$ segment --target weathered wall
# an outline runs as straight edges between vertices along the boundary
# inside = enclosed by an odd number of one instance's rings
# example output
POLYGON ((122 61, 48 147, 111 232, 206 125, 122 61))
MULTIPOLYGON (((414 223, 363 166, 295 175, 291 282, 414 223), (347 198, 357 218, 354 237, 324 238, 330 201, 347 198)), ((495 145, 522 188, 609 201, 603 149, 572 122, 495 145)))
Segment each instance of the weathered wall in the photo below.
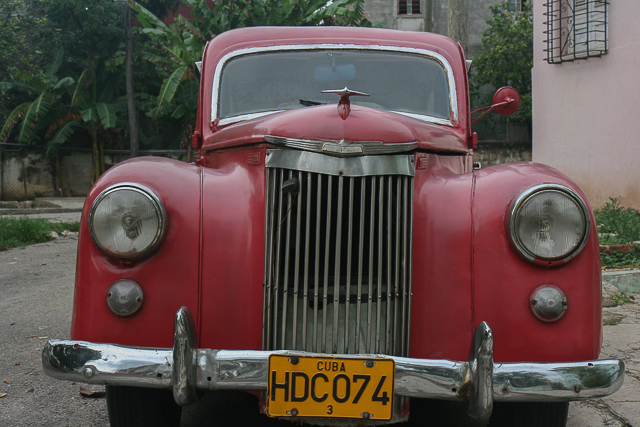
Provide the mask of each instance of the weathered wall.
POLYGON ((53 183, 49 169, 49 161, 46 159, 42 159, 40 155, 35 153, 11 152, 2 152, 2 163, 0 166, 0 200, 5 200, 24 199, 25 188, 30 197, 43 196, 53 196, 53 183))
MULTIPOLYGON (((23 200, 29 198, 54 196, 54 186, 56 182, 53 175, 54 171, 53 162, 49 159, 44 159, 39 153, 20 151, 3 151, 0 167, 0 200, 23 200)), ((91 152, 60 152, 60 172, 62 185, 59 189, 59 196, 71 197, 76 196, 86 196, 91 186, 90 174, 91 168, 91 152)), ((127 159, 129 155, 122 153, 105 153, 105 164, 107 168, 127 159)), ((187 161, 187 155, 176 150, 165 152, 156 152, 152 154, 187 161)))
POLYGON ((479 162, 482 168, 498 164, 522 161, 532 161, 532 156, 531 143, 527 141, 514 141, 510 142, 498 141, 486 141, 478 143, 478 147, 474 152, 474 162, 479 162))
POLYGON ((543 2, 535 1, 534 6, 533 126, 533 160, 551 165, 570 176, 582 187, 594 207, 599 207, 611 197, 622 197, 622 204, 640 209, 640 157, 635 125, 640 104, 640 80, 637 75, 640 68, 640 28, 637 23, 637 18, 640 14, 640 1, 611 2, 609 9, 608 28, 609 39, 608 52, 604 56, 551 65, 546 62, 545 21, 543 2))
MULTIPOLYGON (((397 15, 397 0, 365 0, 364 12, 369 15, 372 22, 385 21, 385 28, 416 31, 424 31, 424 14, 416 15, 397 15)), ((469 59, 482 52, 482 34, 487 28, 486 21, 491 18, 489 6, 501 3, 501 0, 469 0, 469 21, 468 25, 469 35, 469 49, 465 54, 469 59)), ((448 0, 431 0, 432 8, 432 32, 448 36, 448 0)), ((425 0, 421 0, 421 11, 424 11, 425 0)))

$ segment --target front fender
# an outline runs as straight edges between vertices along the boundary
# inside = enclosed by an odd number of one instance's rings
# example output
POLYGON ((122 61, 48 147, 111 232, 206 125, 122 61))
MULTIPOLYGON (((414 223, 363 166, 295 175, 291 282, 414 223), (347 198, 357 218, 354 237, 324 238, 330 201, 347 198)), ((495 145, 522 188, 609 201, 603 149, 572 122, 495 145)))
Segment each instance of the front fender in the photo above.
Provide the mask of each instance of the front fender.
POLYGON ((602 336, 601 313, 601 279, 597 233, 590 207, 591 227, 589 240, 580 254, 566 264, 547 268, 532 264, 519 255, 510 244, 506 219, 511 202, 525 189, 541 183, 553 183, 563 185, 573 190, 588 203, 583 193, 570 179, 553 168, 536 163, 515 163, 499 165, 465 174, 461 168, 451 167, 452 161, 432 156, 424 169, 416 171, 414 215, 413 290, 411 326, 411 357, 464 360, 469 349, 463 344, 470 340, 474 330, 483 320, 492 325, 496 343, 495 362, 533 361, 538 362, 558 362, 596 359, 599 354, 602 336), (532 291, 542 284, 552 284, 562 289, 568 300, 568 308, 561 320, 551 323, 539 321, 530 310, 529 299, 532 291))

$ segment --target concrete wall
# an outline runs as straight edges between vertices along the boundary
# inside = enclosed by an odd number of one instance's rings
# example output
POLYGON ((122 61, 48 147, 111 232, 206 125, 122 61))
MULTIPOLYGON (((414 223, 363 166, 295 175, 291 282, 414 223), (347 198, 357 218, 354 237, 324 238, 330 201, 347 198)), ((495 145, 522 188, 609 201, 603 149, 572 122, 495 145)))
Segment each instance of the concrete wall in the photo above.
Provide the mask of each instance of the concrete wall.
MULTIPOLYGON (((57 182, 54 178, 54 167, 51 160, 43 158, 39 153, 19 151, 3 151, 0 167, 0 199, 5 201, 30 199, 37 197, 54 197, 54 186, 57 182)), ((90 173, 91 169, 91 152, 60 152, 60 170, 62 185, 59 189, 59 196, 69 197, 78 196, 86 196, 91 187, 90 173)), ((107 168, 127 159, 129 155, 122 153, 107 153, 105 155, 105 164, 107 168)), ((160 155, 183 161, 187 161, 187 155, 174 150, 167 153, 157 152, 148 154, 160 155)))
POLYGON ((638 75, 640 68, 640 28, 636 19, 640 14, 640 1, 612 2, 609 7, 608 28, 609 39, 608 52, 604 56, 554 64, 546 63, 544 24, 545 20, 543 2, 537 0, 534 4, 533 126, 533 160, 551 165, 570 176, 582 187, 594 207, 599 207, 611 197, 622 197, 622 204, 640 209, 640 157, 635 125, 637 120, 640 103, 640 79, 638 75))
POLYGON ((512 141, 508 142, 500 141, 485 141, 478 143, 478 147, 474 152, 474 162, 479 162, 482 168, 499 164, 504 163, 523 161, 532 161, 531 143, 528 141, 512 141))

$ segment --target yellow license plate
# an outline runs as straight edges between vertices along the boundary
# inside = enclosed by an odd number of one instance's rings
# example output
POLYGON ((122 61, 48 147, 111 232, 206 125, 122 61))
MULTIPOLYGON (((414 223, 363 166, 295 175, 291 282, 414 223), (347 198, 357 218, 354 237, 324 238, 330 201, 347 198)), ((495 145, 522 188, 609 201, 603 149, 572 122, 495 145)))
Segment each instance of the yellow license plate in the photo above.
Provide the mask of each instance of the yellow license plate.
POLYGON ((267 414, 272 417, 324 417, 387 420, 391 419, 393 412, 394 361, 392 359, 311 357, 283 355, 274 355, 269 357, 269 377, 267 389, 267 414))

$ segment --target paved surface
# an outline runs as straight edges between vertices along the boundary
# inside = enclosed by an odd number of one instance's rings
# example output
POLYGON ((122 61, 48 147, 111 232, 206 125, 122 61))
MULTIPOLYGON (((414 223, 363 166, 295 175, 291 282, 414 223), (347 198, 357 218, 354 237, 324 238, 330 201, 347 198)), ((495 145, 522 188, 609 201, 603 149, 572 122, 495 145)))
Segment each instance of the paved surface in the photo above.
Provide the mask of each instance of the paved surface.
MULTIPOLYGON (((80 387, 99 392, 105 388, 55 380, 43 374, 40 360, 42 347, 47 338, 69 338, 77 240, 76 234, 50 242, 0 252, 0 399, 0 426, 108 426, 104 397, 83 397, 80 387)), ((605 299, 624 303, 617 306, 604 308, 604 337, 602 358, 615 357, 624 359, 628 373, 619 392, 608 398, 571 404, 568 427, 640 427, 640 294, 621 295, 616 288, 605 284, 605 299)), ((209 425, 222 422, 226 425, 271 425, 292 426, 288 423, 280 423, 255 415, 255 397, 241 393, 234 396, 218 396, 206 395, 204 399, 183 412, 182 426, 209 425)), ((80 213, 59 213, 41 214, 50 221, 79 221, 80 213)), ((450 421, 439 421, 426 424, 440 427, 452 425, 450 421)))

